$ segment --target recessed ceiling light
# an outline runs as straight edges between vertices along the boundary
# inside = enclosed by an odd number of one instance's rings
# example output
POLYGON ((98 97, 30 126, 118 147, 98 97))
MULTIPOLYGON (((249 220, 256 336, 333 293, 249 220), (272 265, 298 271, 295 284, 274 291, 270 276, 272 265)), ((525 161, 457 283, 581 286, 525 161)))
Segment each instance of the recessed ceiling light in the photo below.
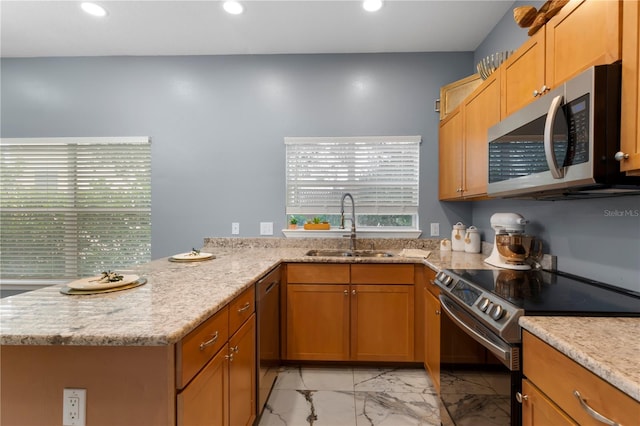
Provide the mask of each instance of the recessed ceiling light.
POLYGON ((226 1, 223 3, 223 7, 225 11, 231 14, 237 15, 243 13, 244 7, 237 1, 234 0, 230 1, 226 1))
POLYGON ((380 10, 383 4, 383 0, 364 0, 363 3, 363 7, 366 11, 373 12, 380 10))
POLYGON ((99 17, 103 17, 107 15, 107 11, 104 8, 97 4, 89 2, 84 2, 79 6, 87 13, 91 15, 99 17))

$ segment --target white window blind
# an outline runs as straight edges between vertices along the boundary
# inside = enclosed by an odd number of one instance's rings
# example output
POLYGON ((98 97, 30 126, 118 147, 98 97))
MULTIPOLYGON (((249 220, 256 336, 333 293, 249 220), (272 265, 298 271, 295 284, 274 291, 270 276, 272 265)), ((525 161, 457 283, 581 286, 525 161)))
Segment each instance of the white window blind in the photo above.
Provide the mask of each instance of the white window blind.
POLYGON ((42 282, 90 276, 108 269, 115 271, 150 260, 151 230, 151 154, 149 137, 130 138, 64 138, 0 139, 0 277, 4 283, 19 282, 42 282))
POLYGON ((347 192, 353 194, 358 214, 417 214, 419 202, 419 148, 421 136, 392 136, 388 137, 285 137, 286 151, 286 214, 316 214, 320 212, 331 214, 339 213, 341 196, 347 192))

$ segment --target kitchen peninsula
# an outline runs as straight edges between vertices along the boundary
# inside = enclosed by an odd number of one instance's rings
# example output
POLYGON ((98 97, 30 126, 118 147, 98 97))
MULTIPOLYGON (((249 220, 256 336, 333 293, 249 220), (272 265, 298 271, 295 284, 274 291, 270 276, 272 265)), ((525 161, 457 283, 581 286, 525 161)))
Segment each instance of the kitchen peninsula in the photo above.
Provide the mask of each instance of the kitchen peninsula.
MULTIPOLYGON (((279 239, 217 239, 206 241, 203 250, 214 253, 216 258, 210 261, 190 263, 173 263, 164 258, 139 267, 134 272, 148 279, 145 285, 133 289, 93 296, 70 296, 61 294, 59 285, 3 299, 0 305, 2 424, 14 424, 17 418, 21 424, 42 424, 43 420, 60 419, 62 415, 62 388, 87 388, 87 424, 137 424, 176 425, 176 347, 184 337, 224 308, 273 268, 286 263, 409 263, 437 270, 447 268, 484 268, 483 255, 435 251, 436 244, 417 247, 433 251, 427 259, 396 256, 384 258, 316 258, 304 255, 310 247, 321 248, 318 242, 307 242, 308 246, 279 247, 279 239)), ((633 357, 600 358, 598 354, 582 353, 577 361, 640 402, 638 365, 633 366, 633 357)), ((627 319, 617 323, 614 329, 604 326, 601 331, 610 338, 637 334, 638 319, 627 319)), ((379 247, 396 254, 405 246, 384 240, 379 247)), ((588 329, 606 319, 591 318, 582 325, 588 329)), ((544 335, 544 323, 530 330, 535 334, 544 335)), ((580 324, 576 324, 576 336, 581 335, 580 324)), ((599 351, 596 345, 588 351, 599 351)), ((429 245, 429 240, 417 240, 429 245)))

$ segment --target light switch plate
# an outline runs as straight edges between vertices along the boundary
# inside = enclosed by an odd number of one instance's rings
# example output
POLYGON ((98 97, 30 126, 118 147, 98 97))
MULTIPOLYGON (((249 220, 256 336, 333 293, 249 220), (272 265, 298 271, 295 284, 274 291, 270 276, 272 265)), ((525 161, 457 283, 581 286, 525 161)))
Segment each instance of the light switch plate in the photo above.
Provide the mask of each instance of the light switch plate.
POLYGON ((234 222, 232 223, 231 234, 234 235, 238 235, 239 233, 239 224, 238 222, 234 222))
POLYGON ((431 223, 430 226, 430 236, 438 236, 440 235, 439 228, 439 223, 431 223))
POLYGON ((273 222, 260 222, 260 235, 273 235, 273 222))

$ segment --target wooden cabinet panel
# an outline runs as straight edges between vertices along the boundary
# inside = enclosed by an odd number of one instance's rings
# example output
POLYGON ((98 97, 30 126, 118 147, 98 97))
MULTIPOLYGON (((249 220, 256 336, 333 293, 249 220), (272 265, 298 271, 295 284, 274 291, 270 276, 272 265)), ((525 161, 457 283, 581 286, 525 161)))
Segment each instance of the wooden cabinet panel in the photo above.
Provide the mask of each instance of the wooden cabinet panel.
POLYGON ((640 416, 640 403, 630 397, 531 334, 525 331, 523 335, 523 354, 524 366, 523 373, 533 384, 561 409, 579 424, 584 425, 598 425, 602 424, 589 415, 574 394, 577 390, 586 401, 590 407, 606 417, 622 425, 629 424, 636 424, 640 416))
POLYGON ((571 0, 566 6, 545 25, 546 39, 546 78, 549 86, 554 87, 593 65, 613 63, 621 58, 620 35, 621 2, 616 0, 571 0))
POLYGON ((223 426, 229 424, 229 396, 228 375, 229 365, 227 359, 228 347, 225 343, 223 347, 197 376, 177 397, 177 426, 184 426, 223 426))
POLYGON ((255 312, 255 290, 254 286, 251 286, 229 303, 229 336, 236 332, 241 325, 255 312))
POLYGON ((256 415, 256 357, 255 342, 256 322, 255 315, 252 315, 229 340, 229 393, 230 397, 229 406, 229 424, 233 426, 243 426, 252 425, 256 415))
POLYGON ((371 361, 414 361, 414 285, 351 285, 351 359, 371 361))
POLYGON ((429 287, 435 285, 428 283, 424 286, 425 312, 426 335, 425 342, 425 366, 437 391, 440 392, 440 345, 441 334, 440 324, 441 312, 439 299, 434 295, 429 287))
POLYGON ((351 266, 351 284, 414 284, 414 265, 410 264, 355 264, 351 266))
POLYGON ((545 78, 545 31, 542 30, 533 35, 511 56, 502 64, 500 81, 501 89, 501 118, 505 118, 536 99, 534 95, 534 90, 541 92, 546 83, 545 78))
POLYGON ((317 284, 287 284, 286 326, 287 340, 287 360, 313 360, 336 361, 349 359, 349 285, 317 284))
POLYGON ((451 200, 460 198, 462 189, 462 166, 463 144, 463 120, 462 107, 460 106, 450 113, 447 118, 441 121, 439 127, 439 200, 451 200))
POLYGON ((623 4, 622 55, 622 107, 620 150, 629 156, 620 163, 621 171, 631 175, 640 175, 640 81, 640 5, 639 1, 625 0, 623 4))
POLYGON ((312 264, 307 263, 303 264, 289 264, 287 268, 287 281, 290 283, 301 283, 316 284, 320 283, 335 284, 348 284, 350 281, 350 269, 348 264, 312 264))
POLYGON ((563 412, 528 380, 524 379, 522 382, 522 392, 523 396, 522 407, 522 426, 540 426, 547 425, 552 426, 575 425, 577 424, 563 412))
POLYGON ((229 320, 228 307, 225 307, 203 323, 181 340, 176 346, 176 387, 181 390, 196 374, 220 349, 228 341, 228 328, 229 320))
POLYGON ((500 121, 500 86, 499 81, 500 69, 497 69, 464 103, 464 125, 463 129, 464 139, 463 185, 462 192, 463 197, 486 196, 488 179, 488 139, 487 132, 489 128, 500 121))

